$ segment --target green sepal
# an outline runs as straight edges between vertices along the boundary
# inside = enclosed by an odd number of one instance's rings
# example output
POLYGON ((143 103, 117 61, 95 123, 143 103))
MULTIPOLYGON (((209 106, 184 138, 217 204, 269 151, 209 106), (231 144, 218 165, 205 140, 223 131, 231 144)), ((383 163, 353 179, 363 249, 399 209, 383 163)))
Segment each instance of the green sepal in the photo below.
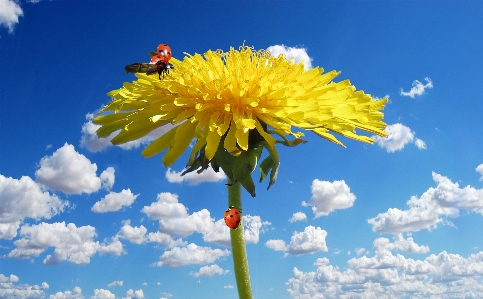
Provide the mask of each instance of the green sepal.
POLYGON ((199 157, 195 159, 188 169, 184 170, 181 175, 182 176, 183 176, 188 173, 198 169, 203 164, 201 163, 202 159, 200 155, 199 157))
POLYGON ((273 160, 270 155, 262 161, 259 168, 261 173, 260 179, 259 182, 262 182, 267 176, 269 172, 272 168, 274 164, 273 160))
POLYGON ((277 178, 279 166, 280 166, 280 162, 278 153, 275 146, 271 146, 266 142, 261 142, 260 144, 265 148, 266 148, 269 153, 269 156, 261 163, 260 167, 261 175, 260 182, 265 179, 269 171, 270 171, 270 179, 269 184, 267 188, 267 190, 274 184, 277 178))
POLYGON ((231 167, 235 180, 241 184, 250 194, 252 197, 256 197, 255 189, 255 185, 252 178, 251 174, 255 169, 262 151, 262 147, 256 147, 243 152, 239 156, 230 156, 231 167))

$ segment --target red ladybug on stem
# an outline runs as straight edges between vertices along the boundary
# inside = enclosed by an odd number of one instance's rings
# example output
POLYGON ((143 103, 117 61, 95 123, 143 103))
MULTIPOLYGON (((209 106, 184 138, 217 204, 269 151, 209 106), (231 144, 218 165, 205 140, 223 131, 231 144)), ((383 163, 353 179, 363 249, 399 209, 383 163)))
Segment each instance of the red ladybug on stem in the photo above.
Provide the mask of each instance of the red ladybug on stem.
POLYGON ((241 220, 241 209, 240 211, 236 208, 234 206, 230 206, 224 213, 224 219, 225 223, 228 227, 232 229, 236 229, 239 225, 241 220))

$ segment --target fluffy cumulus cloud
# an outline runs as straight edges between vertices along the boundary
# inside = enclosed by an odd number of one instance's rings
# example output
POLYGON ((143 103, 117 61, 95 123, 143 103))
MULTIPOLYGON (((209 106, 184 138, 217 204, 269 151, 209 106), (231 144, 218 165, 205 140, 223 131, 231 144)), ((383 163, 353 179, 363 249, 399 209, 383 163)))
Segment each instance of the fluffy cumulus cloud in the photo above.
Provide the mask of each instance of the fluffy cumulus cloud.
POLYGON ((211 277, 215 275, 223 275, 229 273, 229 270, 224 270, 216 264, 212 264, 214 265, 205 266, 201 267, 198 272, 190 272, 189 274, 195 277, 205 276, 209 276, 211 277))
POLYGON ((359 256, 367 252, 368 251, 364 248, 357 248, 354 250, 357 256, 359 256))
POLYGON ((307 220, 307 217, 305 213, 301 212, 297 212, 292 215, 292 216, 289 220, 290 224, 291 223, 298 221, 303 221, 307 220))
POLYGON ((197 232, 202 234, 208 232, 208 231, 212 224, 212 220, 210 216, 210 212, 206 209, 201 210, 193 213, 185 217, 177 217, 163 218, 159 220, 159 231, 170 235, 174 237, 185 237, 197 232))
POLYGON ((381 238, 374 242, 375 253, 373 257, 364 256, 350 259, 345 270, 332 266, 328 258, 318 258, 314 264, 316 270, 312 272, 303 272, 296 268, 293 269, 293 277, 287 281, 288 291, 293 298, 445 298, 479 298, 483 296, 483 287, 479 281, 483 275, 483 251, 465 258, 456 254, 450 254, 444 251, 436 255, 432 254, 424 259, 416 259, 406 258, 400 254, 394 255, 391 251, 412 248, 419 248, 418 253, 426 252, 426 247, 415 244, 413 240, 409 238, 405 240, 399 235, 393 243, 381 238))
POLYGON ((397 250, 410 253, 426 253, 430 251, 430 247, 416 244, 411 236, 405 239, 402 233, 398 233, 400 234, 395 234, 393 238, 395 242, 390 242, 390 240, 386 238, 379 238, 374 241, 374 245, 373 250, 377 253, 381 252, 397 250))
POLYGON ((148 206, 145 206, 142 210, 150 219, 157 220, 165 218, 171 218, 184 217, 188 216, 187 208, 182 204, 178 202, 178 195, 167 192, 157 194, 157 201, 148 206))
POLYGON ((278 251, 286 251, 287 247, 285 241, 279 239, 273 240, 275 239, 269 239, 265 244, 265 246, 273 250, 278 251))
POLYGON ((42 190, 37 183, 33 181, 30 177, 24 176, 19 179, 8 178, 0 174, 0 239, 11 239, 15 237, 20 226, 24 219, 29 218, 37 220, 44 219, 48 219, 62 212, 68 205, 68 201, 63 201, 54 195, 42 190))
POLYGON ((297 255, 310 254, 315 252, 322 251, 327 252, 328 250, 325 239, 327 235, 327 232, 319 227, 309 226, 304 229, 304 232, 296 232, 292 235, 290 243, 287 246, 283 240, 268 240, 265 245, 269 248, 278 251, 285 251, 285 256, 289 255, 297 255))
POLYGON ((483 181, 483 164, 481 164, 475 169, 479 174, 480 172, 481 178, 480 176, 480 181, 483 181))
POLYGON ((412 98, 414 98, 417 96, 423 95, 424 94, 426 89, 430 89, 433 88, 433 84, 430 78, 426 77, 424 80, 428 83, 424 84, 417 80, 414 81, 410 90, 411 91, 405 92, 401 87, 400 91, 400 95, 403 96, 408 96, 412 98))
POLYGON ((464 210, 476 212, 483 214, 483 189, 476 189, 468 185, 464 188, 460 188, 458 183, 454 183, 448 178, 434 172, 432 174, 433 179, 437 184, 436 188, 431 187, 419 197, 413 195, 407 203, 409 207, 406 211, 395 208, 391 208, 386 212, 378 214, 377 216, 368 220, 368 223, 372 225, 373 231, 383 233, 397 233, 418 231, 424 229, 434 229, 438 224, 446 222, 445 217, 459 217, 459 210, 464 210))
POLYGON ((316 218, 323 216, 326 216, 337 209, 345 209, 353 206, 356 196, 351 192, 349 187, 344 180, 331 182, 315 179, 312 183, 311 188, 312 196, 308 203, 302 202, 302 206, 312 206, 312 210, 316 218))
POLYGON ((113 186, 115 181, 115 169, 112 167, 107 167, 106 170, 101 173, 100 177, 101 183, 101 187, 104 189, 109 191, 113 186))
POLYGON ((186 246, 188 242, 186 242, 181 239, 174 240, 170 235, 163 233, 159 232, 153 232, 147 233, 147 228, 142 225, 138 226, 131 226, 129 220, 124 222, 123 226, 117 234, 116 233, 115 239, 121 238, 127 240, 132 243, 137 244, 143 244, 149 242, 165 245, 170 248, 177 246, 186 246))
POLYGON ((111 212, 118 211, 124 207, 129 207, 135 200, 140 194, 134 195, 130 189, 125 189, 118 193, 114 192, 111 192, 104 197, 104 198, 99 201, 95 203, 91 209, 93 212, 100 213, 111 212))
POLYGON ((226 179, 225 173, 220 169, 220 172, 215 172, 210 166, 209 168, 200 173, 198 173, 195 171, 188 173, 183 176, 182 174, 184 170, 179 172, 173 171, 172 172, 170 167, 166 172, 166 177, 169 182, 174 183, 181 183, 185 181, 190 185, 197 185, 203 182, 217 182, 226 179))
POLYGON ((282 54, 284 55, 287 60, 293 59, 295 64, 299 64, 300 62, 304 62, 304 68, 306 71, 312 68, 312 63, 311 65, 312 60, 307 53, 305 48, 289 47, 283 45, 276 45, 268 47, 267 51, 271 53, 272 56, 277 57, 282 54))
POLYGON ((145 236, 147 232, 147 228, 142 225, 139 227, 134 227, 130 225, 130 221, 126 221, 120 231, 119 231, 117 235, 122 238, 130 241, 131 243, 140 244, 144 243, 146 241, 145 236))
POLYGON ((15 275, 11 274, 8 276, 3 275, 5 274, 0 273, 0 298, 20 298, 39 299, 45 297, 45 290, 49 289, 49 285, 44 281, 41 285, 34 285, 18 284, 20 278, 15 275))
POLYGON ((209 211, 205 209, 202 210, 189 215, 185 206, 178 202, 178 195, 166 192, 158 194, 157 201, 152 203, 150 206, 145 206, 142 210, 150 219, 159 220, 159 232, 167 234, 174 237, 185 237, 196 232, 205 233, 212 224, 212 220, 209 211))
POLYGON ((119 281, 114 281, 108 284, 109 289, 110 288, 116 286, 123 286, 124 282, 123 280, 119 281))
POLYGON ((377 143, 380 147, 386 149, 390 153, 401 150, 409 143, 414 143, 418 149, 422 150, 427 148, 426 144, 423 140, 416 138, 415 140, 415 133, 408 127, 400 123, 395 123, 397 124, 389 125, 384 129, 388 133, 388 137, 373 136, 377 143))
POLYGON ((50 295, 49 299, 84 299, 84 296, 82 295, 82 291, 80 287, 76 286, 72 291, 68 290, 67 290, 63 292, 58 292, 52 295, 50 295))
POLYGON ((194 243, 190 243, 185 247, 175 247, 163 253, 160 258, 160 261, 154 264, 159 267, 164 266, 173 267, 179 267, 194 264, 207 264, 212 263, 219 258, 224 257, 229 255, 229 251, 220 249, 213 249, 209 247, 204 247, 198 246, 194 243))
POLYGON ((288 254, 295 255, 299 255, 317 252, 318 251, 322 251, 327 252, 328 250, 325 239, 327 235, 327 232, 319 227, 309 226, 304 229, 304 232, 295 232, 291 238, 291 240, 286 250, 288 254))
MULTIPOLYGON (((117 131, 112 133, 109 137, 105 138, 99 138, 96 133, 97 129, 101 127, 93 123, 92 121, 94 114, 90 113, 85 116, 87 121, 82 127, 81 132, 82 134, 80 142, 80 146, 92 152, 100 152, 112 145, 111 142, 112 138, 117 135, 117 131)), ((171 124, 167 124, 152 131, 145 136, 133 141, 132 141, 119 145, 119 147, 125 150, 129 150, 138 148, 142 145, 147 144, 151 142, 161 136, 168 131, 173 127, 171 124)))
POLYGON ((136 290, 130 289, 126 292, 126 296, 122 298, 125 299, 143 299, 145 298, 144 293, 142 289, 136 290))
POLYGON ((104 289, 95 289, 94 291, 94 295, 89 298, 91 299, 116 299, 116 296, 108 290, 104 289))
MULTIPOLYGON (((230 234, 230 230, 225 224, 223 219, 219 219, 219 220, 209 227, 203 235, 203 240, 206 242, 212 243, 223 246, 229 248, 231 247, 230 234)), ((264 228, 272 224, 266 221, 262 221, 260 216, 243 215, 242 218, 242 224, 244 227, 244 238, 246 243, 258 243, 259 239, 260 231, 264 228)))
MULTIPOLYGON (((211 216, 209 211, 205 209, 189 214, 187 209, 183 204, 178 202, 178 195, 166 192, 158 194, 157 201, 148 206, 145 206, 142 210, 151 220, 159 220, 159 232, 147 234, 147 238, 154 239, 159 236, 169 236, 173 238, 183 238, 196 233, 202 234, 204 241, 220 245, 227 247, 231 247, 229 229, 221 218, 216 223, 211 216)), ((244 226, 244 234, 246 243, 258 243, 259 239, 259 234, 262 227, 270 225, 270 222, 263 222, 259 216, 243 215, 242 222, 244 226)))
POLYGON ((12 33, 16 24, 18 24, 20 16, 23 16, 23 11, 18 2, 11 0, 0 0, 0 26, 7 28, 9 33, 12 33))
POLYGON ((123 248, 121 243, 117 240, 113 239, 110 244, 103 244, 93 240, 96 236, 95 228, 89 225, 78 227, 73 223, 65 224, 65 222, 51 224, 45 223, 41 223, 37 225, 25 225, 21 227, 20 234, 22 237, 13 243, 17 247, 5 256, 8 258, 14 258, 25 259, 38 256, 52 246, 55 249, 52 255, 47 255, 43 261, 44 264, 57 264, 64 261, 68 261, 75 264, 88 264, 92 256, 97 253, 107 253, 119 256, 123 253, 123 248))
POLYGON ((422 140, 418 138, 417 137, 414 143, 418 149, 427 149, 426 143, 422 140))
POLYGON ((108 168, 102 173, 100 177, 96 176, 97 166, 95 163, 91 163, 89 159, 76 151, 73 145, 65 143, 63 147, 60 148, 50 156, 43 157, 40 162, 40 168, 35 172, 36 180, 50 189, 55 190, 59 190, 68 194, 78 194, 85 193, 89 194, 97 191, 103 186, 110 188, 114 183, 114 172, 112 168, 108 168))

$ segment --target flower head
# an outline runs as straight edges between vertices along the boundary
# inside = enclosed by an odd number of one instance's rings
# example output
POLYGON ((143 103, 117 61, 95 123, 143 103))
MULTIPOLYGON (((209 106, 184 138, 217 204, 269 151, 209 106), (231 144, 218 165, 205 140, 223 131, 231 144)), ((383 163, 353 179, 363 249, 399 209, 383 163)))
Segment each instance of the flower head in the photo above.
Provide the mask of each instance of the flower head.
POLYGON ((175 68, 162 81, 156 76, 137 74, 138 80, 131 83, 124 83, 123 87, 107 94, 114 99, 100 111, 114 111, 114 113, 97 116, 93 121, 102 126, 97 132, 100 137, 106 137, 116 131, 121 130, 112 140, 112 144, 119 144, 140 138, 156 128, 169 123, 176 126, 145 148, 142 155, 149 157, 167 150, 163 158, 163 164, 168 166, 178 159, 194 139, 189 165, 193 163, 196 153, 202 151, 204 161, 212 161, 219 147, 235 157, 258 145, 253 141, 262 142, 266 148, 273 151, 277 141, 286 145, 296 145, 303 142, 301 130, 311 131, 332 142, 344 146, 332 133, 368 143, 375 142, 370 137, 358 134, 357 129, 381 136, 385 136, 382 110, 387 100, 374 100, 362 91, 356 91, 348 80, 337 82, 331 81, 341 72, 333 71, 325 73, 318 67, 305 71, 302 63, 297 65, 292 61, 287 61, 282 55, 275 57, 265 50, 255 51, 249 47, 243 46, 238 50, 231 48, 229 52, 209 51, 203 54, 188 55, 181 61, 172 57, 171 61, 175 68), (280 137, 284 140, 277 140, 274 136, 280 137))

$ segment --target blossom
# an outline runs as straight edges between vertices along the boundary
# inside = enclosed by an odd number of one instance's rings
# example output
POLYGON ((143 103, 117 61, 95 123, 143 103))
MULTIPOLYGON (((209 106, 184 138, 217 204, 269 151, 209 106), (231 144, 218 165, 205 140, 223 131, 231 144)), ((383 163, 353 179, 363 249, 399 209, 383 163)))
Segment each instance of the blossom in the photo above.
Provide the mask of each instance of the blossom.
POLYGON ((143 155, 149 157, 167 150, 163 158, 163 164, 168 167, 183 153, 192 141, 196 140, 192 154, 205 147, 205 157, 211 161, 223 138, 223 147, 230 153, 236 155, 249 149, 249 133, 254 130, 272 147, 277 141, 272 135, 286 137, 291 136, 298 140, 303 136, 303 132, 292 129, 312 131, 323 138, 343 146, 333 133, 367 143, 374 143, 373 138, 357 134, 356 128, 381 136, 388 135, 383 130, 386 125, 382 120, 383 115, 379 110, 383 109, 386 99, 373 100, 371 96, 355 89, 347 79, 338 83, 331 81, 341 72, 333 71, 325 73, 319 66, 305 72, 303 62, 297 65, 292 61, 287 61, 282 55, 274 57, 264 50, 254 51, 249 47, 243 46, 238 50, 231 48, 229 52, 209 51, 203 54, 188 55, 181 61, 174 58, 170 61, 175 67, 162 81, 156 76, 137 73, 138 80, 131 83, 124 83, 123 87, 107 94, 114 99, 99 112, 111 111, 115 113, 97 116, 93 121, 102 126, 97 132, 100 137, 106 137, 116 131, 121 130, 112 140, 112 144, 120 144, 140 138, 155 129, 169 123, 176 126, 144 149, 143 155))

